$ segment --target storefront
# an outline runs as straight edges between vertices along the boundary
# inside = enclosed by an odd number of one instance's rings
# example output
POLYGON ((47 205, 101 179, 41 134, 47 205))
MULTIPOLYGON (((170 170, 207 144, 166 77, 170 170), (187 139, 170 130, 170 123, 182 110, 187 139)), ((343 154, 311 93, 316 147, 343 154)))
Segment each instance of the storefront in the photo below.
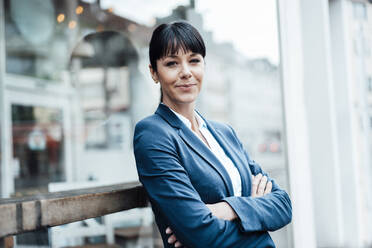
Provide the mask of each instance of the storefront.
MULTIPOLYGON (((3 130, 3 141, 10 145, 5 149, 2 184, 2 196, 7 196, 25 191, 31 193, 47 191, 45 187, 51 182, 85 180, 77 170, 77 164, 86 158, 83 153, 90 150, 98 149, 110 152, 117 150, 129 149, 130 136, 134 120, 132 120, 133 106, 130 101, 131 93, 130 81, 138 80, 138 51, 148 38, 145 33, 150 30, 113 14, 108 10, 101 10, 98 5, 75 1, 70 2, 52 1, 16 1, 4 2, 5 50, 5 75, 3 75, 3 109, 4 113, 3 130), (142 38, 135 34, 139 28, 142 38), (10 171, 14 178, 9 177, 10 171), (137 48, 133 46, 133 39, 137 48)), ((92 173, 91 178, 97 178, 92 173)))

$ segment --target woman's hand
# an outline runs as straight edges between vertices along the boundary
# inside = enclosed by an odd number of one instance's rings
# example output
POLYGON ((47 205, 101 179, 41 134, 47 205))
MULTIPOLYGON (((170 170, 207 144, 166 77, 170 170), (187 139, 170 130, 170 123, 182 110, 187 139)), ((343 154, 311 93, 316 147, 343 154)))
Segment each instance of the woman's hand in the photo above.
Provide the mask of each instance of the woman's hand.
POLYGON ((165 232, 167 232, 165 233, 171 236, 168 239, 168 243, 170 244, 174 244, 174 247, 181 247, 182 245, 182 243, 177 240, 177 238, 170 227, 167 227, 165 232))
POLYGON ((251 196, 254 197, 260 197, 265 195, 269 193, 271 193, 272 187, 272 183, 270 180, 268 183, 268 180, 266 176, 262 176, 262 174, 260 173, 256 175, 257 176, 252 175, 252 187, 251 196))

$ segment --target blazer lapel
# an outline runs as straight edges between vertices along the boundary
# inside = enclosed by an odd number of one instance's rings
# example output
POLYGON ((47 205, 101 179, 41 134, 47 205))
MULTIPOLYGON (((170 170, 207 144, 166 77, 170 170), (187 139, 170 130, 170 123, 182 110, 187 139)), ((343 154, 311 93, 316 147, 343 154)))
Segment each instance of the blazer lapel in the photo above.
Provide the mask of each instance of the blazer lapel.
POLYGON ((209 165, 213 167, 220 175, 224 182, 228 192, 229 196, 233 196, 233 187, 231 181, 230 179, 229 181, 229 176, 226 170, 219 160, 218 159, 208 147, 197 137, 192 132, 188 127, 184 126, 183 128, 179 130, 179 134, 180 136, 191 149, 209 163, 209 165))
POLYGON ((226 170, 223 165, 208 147, 178 118, 168 107, 160 103, 156 113, 160 115, 172 126, 178 129, 178 134, 190 148, 207 162, 210 166, 216 170, 223 180, 227 189, 228 195, 231 196, 233 195, 233 187, 229 176, 226 170))
POLYGON ((251 182, 250 178, 247 178, 251 175, 247 172, 246 166, 241 158, 237 152, 233 145, 229 144, 225 137, 224 136, 219 130, 214 128, 211 124, 202 117, 206 123, 209 130, 213 135, 222 148, 225 152, 227 156, 231 159, 233 163, 238 170, 241 177, 242 187, 242 195, 244 196, 248 196, 250 191, 251 191, 251 182))

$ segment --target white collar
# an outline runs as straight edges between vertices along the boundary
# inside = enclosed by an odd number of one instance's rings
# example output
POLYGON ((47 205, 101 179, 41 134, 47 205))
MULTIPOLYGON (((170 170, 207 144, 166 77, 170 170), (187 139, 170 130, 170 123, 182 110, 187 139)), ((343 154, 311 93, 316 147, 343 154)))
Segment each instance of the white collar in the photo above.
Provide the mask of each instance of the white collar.
MULTIPOLYGON (((163 103, 160 103, 166 106, 182 121, 187 127, 191 129, 191 123, 187 118, 173 110, 173 109, 169 107, 163 103)), ((205 122, 197 112, 197 111, 194 110, 195 115, 198 125, 199 125, 199 129, 206 127, 206 123, 205 122)))

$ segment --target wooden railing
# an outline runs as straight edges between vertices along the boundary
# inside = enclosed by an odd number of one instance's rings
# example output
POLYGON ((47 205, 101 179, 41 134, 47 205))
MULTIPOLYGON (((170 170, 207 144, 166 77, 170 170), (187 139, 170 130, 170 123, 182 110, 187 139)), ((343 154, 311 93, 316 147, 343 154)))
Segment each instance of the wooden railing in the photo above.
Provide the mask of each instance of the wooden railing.
POLYGON ((43 228, 61 225, 73 222, 101 216, 133 208, 146 207, 148 204, 144 188, 138 182, 132 183, 120 184, 108 186, 52 193, 34 196, 18 198, 0 199, 0 247, 12 247, 12 236, 26 232, 34 231, 43 228))

